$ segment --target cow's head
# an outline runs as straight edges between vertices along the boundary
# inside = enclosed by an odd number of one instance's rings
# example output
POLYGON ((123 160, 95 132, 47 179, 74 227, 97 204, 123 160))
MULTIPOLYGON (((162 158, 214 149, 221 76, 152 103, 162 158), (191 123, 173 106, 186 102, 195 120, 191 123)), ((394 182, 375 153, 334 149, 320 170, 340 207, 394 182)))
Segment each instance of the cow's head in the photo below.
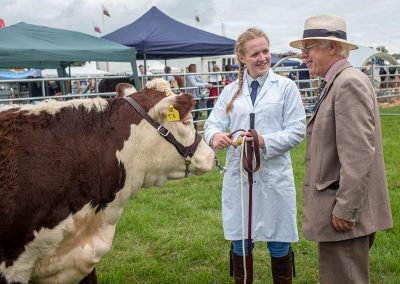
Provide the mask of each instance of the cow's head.
MULTIPOLYGON (((151 124, 144 119, 137 125, 133 125, 131 130, 136 139, 142 139, 141 143, 135 143, 133 146, 138 148, 134 156, 136 160, 135 164, 139 168, 144 169, 145 174, 143 186, 161 185, 168 179, 177 179, 185 177, 186 166, 185 159, 176 149, 173 145, 164 138, 151 124), (142 154, 137 155, 138 152, 142 154)), ((189 146, 194 143, 196 134, 191 113, 194 105, 193 97, 189 94, 176 95, 172 92, 159 87, 150 89, 147 86, 143 91, 129 96, 141 104, 145 103, 153 97, 158 98, 156 103, 149 109, 148 113, 152 119, 161 124, 168 129, 178 142, 185 146, 189 146), (180 115, 171 118, 171 110, 180 115)), ((194 154, 190 159, 189 172, 196 175, 201 175, 211 170, 214 166, 214 154, 211 148, 202 140, 201 140, 194 154)))

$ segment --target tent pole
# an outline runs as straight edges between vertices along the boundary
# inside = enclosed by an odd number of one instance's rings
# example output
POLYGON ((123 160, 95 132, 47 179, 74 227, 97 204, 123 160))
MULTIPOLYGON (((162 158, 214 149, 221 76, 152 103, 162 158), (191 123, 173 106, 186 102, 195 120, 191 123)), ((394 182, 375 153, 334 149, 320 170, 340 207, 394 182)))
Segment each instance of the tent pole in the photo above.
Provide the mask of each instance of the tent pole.
POLYGON ((144 64, 144 69, 145 75, 144 73, 145 77, 146 83, 148 81, 147 74, 147 68, 146 57, 146 53, 143 54, 144 64))
POLYGON ((132 74, 136 89, 139 90, 142 88, 141 83, 139 79, 137 70, 138 70, 137 66, 136 57, 136 49, 132 48, 133 52, 132 56, 131 57, 131 62, 130 60, 132 70, 132 74))
MULTIPOLYGON (((58 68, 57 69, 58 77, 66 77, 65 66, 62 65, 58 68)), ((61 92, 62 90, 62 95, 66 95, 66 90, 65 81, 61 80, 63 81, 58 81, 60 82, 61 92)))

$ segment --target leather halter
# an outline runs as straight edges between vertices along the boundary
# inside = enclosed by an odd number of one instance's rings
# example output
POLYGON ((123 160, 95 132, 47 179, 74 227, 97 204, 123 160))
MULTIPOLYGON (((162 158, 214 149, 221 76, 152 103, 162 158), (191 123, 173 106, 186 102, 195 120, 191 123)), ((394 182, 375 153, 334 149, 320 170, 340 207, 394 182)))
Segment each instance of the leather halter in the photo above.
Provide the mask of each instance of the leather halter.
POLYGON ((180 154, 181 156, 185 158, 185 164, 186 168, 185 173, 186 178, 189 174, 189 166, 191 163, 190 159, 194 154, 202 138, 196 131, 195 134, 195 139, 191 146, 184 146, 179 142, 176 139, 170 131, 162 125, 150 117, 144 110, 133 98, 129 97, 124 97, 125 100, 145 119, 158 131, 160 135, 173 145, 180 154))

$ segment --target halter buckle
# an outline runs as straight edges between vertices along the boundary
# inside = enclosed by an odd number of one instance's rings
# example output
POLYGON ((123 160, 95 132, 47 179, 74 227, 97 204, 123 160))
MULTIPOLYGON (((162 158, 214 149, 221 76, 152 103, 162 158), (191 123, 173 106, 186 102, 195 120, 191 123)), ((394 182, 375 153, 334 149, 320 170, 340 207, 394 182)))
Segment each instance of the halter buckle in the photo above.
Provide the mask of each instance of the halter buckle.
POLYGON ((169 135, 170 133, 170 131, 162 125, 160 125, 157 129, 157 130, 160 134, 161 135, 165 137, 169 135))
POLYGON ((191 160, 189 159, 185 159, 185 167, 186 165, 185 173, 185 177, 188 177, 190 173, 189 168, 190 163, 191 165, 191 160))

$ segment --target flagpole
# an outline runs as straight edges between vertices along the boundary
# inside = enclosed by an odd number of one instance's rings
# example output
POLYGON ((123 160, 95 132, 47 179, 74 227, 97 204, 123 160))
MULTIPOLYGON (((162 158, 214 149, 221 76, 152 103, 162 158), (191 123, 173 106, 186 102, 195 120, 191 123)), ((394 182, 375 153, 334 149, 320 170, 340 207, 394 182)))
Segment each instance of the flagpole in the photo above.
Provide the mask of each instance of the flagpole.
MULTIPOLYGON (((106 33, 105 26, 105 20, 104 7, 103 0, 102 2, 102 7, 101 11, 102 15, 103 28, 103 32, 104 34, 106 33)), ((109 63, 110 62, 106 61, 106 71, 109 72, 109 63)))
POLYGON ((104 5, 102 0, 102 7, 101 11, 102 15, 103 31, 105 34, 105 27, 104 12, 104 5))

